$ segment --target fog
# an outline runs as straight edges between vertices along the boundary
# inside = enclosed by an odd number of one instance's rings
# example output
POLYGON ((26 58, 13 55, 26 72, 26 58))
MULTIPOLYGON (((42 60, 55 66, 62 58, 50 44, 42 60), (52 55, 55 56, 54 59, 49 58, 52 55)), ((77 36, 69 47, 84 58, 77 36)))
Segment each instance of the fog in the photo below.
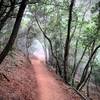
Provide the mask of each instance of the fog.
POLYGON ((49 53, 48 49, 44 47, 44 43, 41 43, 38 39, 34 38, 33 39, 31 45, 28 50, 30 55, 31 56, 35 56, 41 60, 44 61, 46 61, 47 58, 48 61, 49 57, 49 53), (46 57, 46 56, 47 56, 48 57, 46 57))

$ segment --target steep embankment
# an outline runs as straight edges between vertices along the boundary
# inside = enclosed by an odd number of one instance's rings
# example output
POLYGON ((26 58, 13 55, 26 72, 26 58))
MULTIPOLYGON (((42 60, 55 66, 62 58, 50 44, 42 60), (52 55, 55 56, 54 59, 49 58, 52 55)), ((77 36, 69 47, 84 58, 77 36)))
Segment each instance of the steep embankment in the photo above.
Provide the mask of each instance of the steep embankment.
POLYGON ((25 57, 20 51, 15 51, 17 52, 13 52, 9 54, 4 61, 0 66, 0 100, 38 100, 37 95, 38 95, 37 92, 37 87, 35 75, 33 68, 29 63, 25 57), (1 74, 4 73, 10 81, 6 81, 8 80, 1 74))

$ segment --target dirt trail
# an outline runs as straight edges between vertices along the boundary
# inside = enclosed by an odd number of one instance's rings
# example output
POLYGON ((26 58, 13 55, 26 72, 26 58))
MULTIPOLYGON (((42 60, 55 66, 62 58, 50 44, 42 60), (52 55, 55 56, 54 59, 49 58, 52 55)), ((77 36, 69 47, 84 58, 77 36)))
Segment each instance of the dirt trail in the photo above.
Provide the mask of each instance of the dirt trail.
POLYGON ((36 59, 32 59, 32 61, 31 59, 32 63, 35 73, 37 81, 38 88, 39 94, 39 96, 40 100, 82 100, 78 97, 80 96, 75 96, 75 92, 69 92, 68 89, 67 91, 63 85, 59 84, 59 81, 52 75, 52 71, 51 73, 46 66, 41 61, 36 59))

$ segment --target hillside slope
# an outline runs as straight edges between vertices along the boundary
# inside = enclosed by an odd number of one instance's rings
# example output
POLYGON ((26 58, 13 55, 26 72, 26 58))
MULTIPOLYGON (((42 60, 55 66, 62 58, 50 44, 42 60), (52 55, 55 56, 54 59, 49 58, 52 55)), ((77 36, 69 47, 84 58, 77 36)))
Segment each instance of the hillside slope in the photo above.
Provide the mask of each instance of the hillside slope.
POLYGON ((4 61, 0 66, 0 74, 1 72, 0 77, 0 100, 39 100, 37 99, 36 99, 38 94, 37 93, 37 87, 35 75, 33 68, 30 63, 29 63, 24 55, 25 54, 23 54, 19 51, 14 51, 8 55, 4 61), (2 73, 6 75, 9 80, 8 82, 7 80, 2 74, 2 73))
POLYGON ((31 63, 33 64, 30 64, 24 55, 24 54, 19 51, 13 51, 8 55, 4 61, 0 66, 0 100, 81 100, 80 96, 73 90, 68 86, 64 84, 64 82, 51 70, 41 61, 35 57, 31 58, 31 63), (5 74, 7 77, 7 78, 4 76, 5 74))

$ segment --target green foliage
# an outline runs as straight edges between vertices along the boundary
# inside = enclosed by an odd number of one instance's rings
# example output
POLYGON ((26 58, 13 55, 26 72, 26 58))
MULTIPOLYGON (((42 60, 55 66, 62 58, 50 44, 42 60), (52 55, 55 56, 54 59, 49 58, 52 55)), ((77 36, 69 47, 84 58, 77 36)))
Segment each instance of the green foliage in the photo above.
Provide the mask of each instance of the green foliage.
MULTIPOLYGON (((40 29, 39 28, 36 23, 34 16, 36 16, 43 31, 46 30, 46 34, 50 39, 52 43, 53 49, 54 54, 56 55, 58 60, 60 64, 60 66, 63 66, 64 51, 65 41, 67 34, 68 21, 69 11, 69 0, 40 0, 42 1, 36 4, 28 5, 25 14, 27 11, 27 13, 23 18, 21 25, 21 28, 26 29, 30 26, 29 23, 33 24, 32 25, 31 31, 29 33, 31 34, 30 37, 34 37, 37 38, 41 33, 40 29)), ((69 64, 69 69, 70 77, 74 64, 73 66, 74 54, 75 48, 81 52, 82 53, 81 51, 83 51, 85 46, 88 46, 88 52, 91 48, 91 45, 95 39, 95 48, 100 42, 100 32, 98 26, 100 26, 100 21, 99 23, 100 17, 99 13, 100 7, 100 2, 95 5, 96 4, 91 5, 94 7, 90 8, 86 6, 89 6, 84 4, 86 3, 82 1, 78 6, 74 6, 72 20, 71 31, 71 35, 73 35, 72 40, 71 38, 70 49, 69 62, 71 65, 69 64), (77 48, 75 46, 77 39, 79 42, 77 48), (90 16, 87 15, 90 14, 90 16), (90 11, 91 9, 91 13, 90 11)), ((94 78, 98 81, 98 83, 100 82, 99 73, 98 75, 100 69, 99 64, 95 64, 95 63, 92 65, 94 68, 93 74, 97 77, 94 78)), ((4 28, 0 34, 0 37, 5 36, 3 35, 8 34, 10 33, 9 29, 11 28, 7 26, 8 27, 4 28)), ((79 56, 79 58, 76 57, 77 59, 76 63, 77 63, 80 57, 80 56, 80 54, 76 54, 76 56, 79 56)), ((12 24, 8 19, 8 24, 10 25, 12 24)), ((4 45, 0 45, 0 48, 4 47, 2 46, 4 45)), ((18 10, 18 7, 15 8, 18 10)), ((2 7, 2 11, 4 10, 2 7)), ((29 0, 31 1, 33 0, 29 0)), ((1 10, 0 12, 1 14, 1 10)))

